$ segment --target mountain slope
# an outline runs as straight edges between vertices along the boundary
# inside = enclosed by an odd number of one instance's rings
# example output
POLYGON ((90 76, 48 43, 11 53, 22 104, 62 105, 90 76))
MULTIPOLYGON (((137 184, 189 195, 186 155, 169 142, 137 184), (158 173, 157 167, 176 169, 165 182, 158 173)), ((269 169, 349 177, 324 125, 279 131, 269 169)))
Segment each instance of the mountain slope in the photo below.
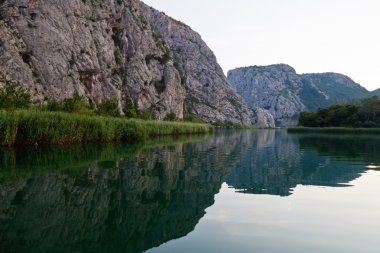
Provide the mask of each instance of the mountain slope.
POLYGON ((371 92, 371 95, 376 96, 380 96, 380 88, 378 89, 377 89, 371 92))
POLYGON ((228 79, 235 88, 236 90, 251 107, 261 107, 270 111, 276 121, 276 125, 293 125, 297 120, 297 112, 299 112, 306 109, 306 108, 297 94, 298 91, 303 85, 299 77, 293 68, 287 65, 282 64, 263 67, 254 66, 254 67, 239 68, 228 72, 228 79))
POLYGON ((154 119, 162 119, 172 111, 181 119, 187 114, 194 114, 208 122, 227 121, 249 125, 259 122, 255 112, 246 105, 228 83, 214 55, 198 34, 185 25, 149 7, 137 0, 100 1, 94 0, 51 1, 33 0, 6 0, 0 11, 0 80, 10 80, 32 92, 35 102, 39 103, 51 98, 62 99, 71 96, 75 91, 97 104, 109 98, 116 97, 120 102, 120 109, 130 102, 139 110, 150 111, 154 119))
POLYGON ((308 74, 298 75, 292 67, 284 64, 266 66, 258 66, 239 68, 228 71, 228 79, 238 92, 250 106, 257 107, 262 107, 270 111, 274 117, 277 125, 282 126, 294 125, 298 123, 298 116, 301 111, 313 111, 321 107, 326 107, 335 103, 339 103, 356 99, 361 99, 371 95, 368 91, 348 77, 340 74, 332 73, 308 74))
MULTIPOLYGON (((363 87, 356 83, 350 78, 344 75, 335 73, 319 73, 317 74, 305 74, 301 75, 301 79, 304 84, 305 90, 301 91, 301 96, 305 104, 310 111, 314 111, 319 107, 326 107, 331 105, 337 103, 348 101, 355 99, 362 99, 370 95, 368 91, 363 87), (305 94, 306 87, 312 87, 316 89, 318 93, 323 96, 317 96, 313 99, 305 94)), ((311 93, 309 94, 315 96, 315 93, 311 93)))

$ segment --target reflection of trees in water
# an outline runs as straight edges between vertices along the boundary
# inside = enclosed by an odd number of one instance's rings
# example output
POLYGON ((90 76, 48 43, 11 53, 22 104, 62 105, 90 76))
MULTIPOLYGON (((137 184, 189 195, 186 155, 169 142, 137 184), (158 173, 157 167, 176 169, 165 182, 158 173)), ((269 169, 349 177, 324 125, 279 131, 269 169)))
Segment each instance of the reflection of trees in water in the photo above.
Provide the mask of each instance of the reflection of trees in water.
MULTIPOLYGON (((101 146, 87 147, 82 150, 78 147, 75 152, 68 152, 68 163, 77 169, 68 169, 64 164, 64 153, 57 149, 53 150, 53 154, 41 153, 37 156, 44 160, 36 161, 43 169, 37 169, 34 163, 29 165, 38 173, 26 172, 22 167, 28 167, 27 163, 15 160, 13 170, 20 173, 11 177, 12 171, 5 173, 0 184, 0 252, 140 252, 191 232, 204 214, 204 210, 214 203, 214 196, 219 190, 229 169, 243 151, 241 143, 242 135, 237 134, 210 138, 203 142, 184 144, 179 143, 160 147, 149 147, 128 149, 122 146, 101 146), (61 170, 62 165, 66 170, 61 170)), ((16 158, 21 156, 13 154, 16 158)))
POLYGON ((364 169, 362 164, 352 162, 352 158, 362 162, 366 157, 374 155, 379 146, 377 142, 370 144, 365 144, 365 140, 359 141, 355 137, 350 141, 345 139, 320 136, 316 139, 314 137, 289 135, 284 131, 257 131, 253 146, 240 160, 233 168, 227 178, 227 183, 241 192, 259 194, 269 194, 285 196, 290 195, 293 188, 298 184, 328 186, 340 187, 360 176, 364 169), (346 154, 345 159, 350 158, 349 162, 338 159, 346 154))
POLYGON ((299 139, 300 147, 303 149, 314 150, 323 155, 335 157, 342 160, 349 159, 355 161, 362 161, 368 163, 380 163, 380 136, 376 135, 331 135, 327 134, 323 135, 311 134, 301 134, 295 135, 299 139))

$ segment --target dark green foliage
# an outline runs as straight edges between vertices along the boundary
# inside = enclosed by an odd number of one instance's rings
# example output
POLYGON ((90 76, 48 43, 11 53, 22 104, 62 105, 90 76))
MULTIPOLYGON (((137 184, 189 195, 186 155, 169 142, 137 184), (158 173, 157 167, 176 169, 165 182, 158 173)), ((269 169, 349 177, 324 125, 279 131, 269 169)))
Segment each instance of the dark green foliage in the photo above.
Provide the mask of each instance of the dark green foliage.
POLYGON ((39 107, 40 109, 53 112, 57 112, 59 111, 66 112, 83 114, 92 115, 96 114, 104 116, 108 116, 117 117, 121 116, 119 108, 119 104, 117 99, 113 99, 105 100, 103 103, 99 104, 97 109, 95 108, 95 104, 91 102, 90 103, 84 98, 79 95, 76 91, 72 97, 59 101, 52 99, 53 100, 48 100, 46 104, 39 107))
POLYGON ((133 105, 132 101, 129 99, 127 99, 125 103, 124 112, 125 116, 128 118, 138 118, 137 111, 133 105))
POLYGON ((190 114, 188 115, 186 115, 183 120, 187 122, 199 123, 203 123, 205 122, 201 120, 201 119, 194 115, 190 114))
POLYGON ((153 118, 152 117, 153 112, 151 108, 147 108, 149 109, 146 109, 138 111, 138 118, 145 120, 149 120, 153 118))
POLYGON ((138 118, 137 112, 136 109, 132 108, 125 111, 125 116, 128 118, 138 118))
POLYGON ((17 86, 14 84, 9 82, 5 82, 5 86, 0 88, 0 109, 14 110, 15 109, 22 109, 30 107, 31 103, 31 94, 26 91, 22 88, 17 86))
POLYGON ((62 101, 62 110, 66 112, 85 113, 83 114, 90 113, 91 113, 91 109, 90 105, 86 100, 86 99, 82 97, 76 92, 74 92, 73 96, 69 98, 67 98, 62 101))
POLYGON ((323 109, 319 109, 315 112, 301 112, 299 119, 299 125, 307 127, 376 127, 380 127, 380 98, 376 96, 375 97, 367 98, 360 102, 352 102, 348 104, 338 105, 334 105, 330 107, 323 109))
POLYGON ((82 97, 76 92, 75 92, 72 97, 67 98, 61 101, 55 100, 56 99, 51 99, 46 102, 46 104, 40 106, 39 109, 45 110, 47 111, 58 112, 58 111, 75 113, 88 114, 94 114, 95 105, 88 103, 86 99, 82 97))
POLYGON ((366 122, 372 122, 378 124, 380 124, 380 97, 374 96, 375 97, 368 98, 363 100, 359 109, 359 113, 362 117, 362 119, 366 122))
POLYGON ((171 113, 167 114, 164 120, 169 121, 174 121, 178 120, 177 115, 173 112, 169 112, 171 113))
POLYGON ((45 107, 46 109, 46 110, 54 112, 55 111, 63 111, 63 106, 62 102, 58 101, 53 99, 54 100, 48 100, 45 107))
POLYGON ((108 116, 119 117, 120 115, 119 104, 117 99, 110 99, 103 102, 103 103, 98 106, 97 114, 99 115, 108 116))

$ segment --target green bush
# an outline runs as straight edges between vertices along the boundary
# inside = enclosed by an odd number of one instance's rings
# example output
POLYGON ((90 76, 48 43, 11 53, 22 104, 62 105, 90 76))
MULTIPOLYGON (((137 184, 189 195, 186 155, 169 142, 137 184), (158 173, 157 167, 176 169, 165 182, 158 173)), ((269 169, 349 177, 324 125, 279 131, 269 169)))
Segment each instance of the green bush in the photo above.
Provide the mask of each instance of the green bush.
POLYGON ((187 115, 186 115, 183 120, 187 122, 200 123, 205 123, 205 122, 196 116, 191 114, 187 115))
POLYGON ((124 109, 124 113, 127 118, 138 118, 138 114, 137 111, 133 105, 132 101, 129 99, 127 99, 125 105, 124 109))
POLYGON ((127 118, 131 118, 131 119, 135 118, 139 118, 138 117, 136 109, 132 108, 134 109, 129 109, 125 111, 125 115, 127 118))
POLYGON ((59 101, 52 99, 53 100, 48 100, 45 106, 46 110, 51 111, 63 111, 63 103, 59 101))
POLYGON ((81 97, 77 92, 74 92, 73 96, 69 98, 64 99, 62 102, 62 110, 68 112, 82 113, 87 114, 85 113, 90 113, 92 108, 91 108, 89 103, 87 102, 85 98, 81 97))
POLYGON ((109 116, 118 117, 120 116, 119 103, 117 99, 110 99, 103 102, 103 103, 98 106, 97 113, 98 115, 109 116))
POLYGON ((167 121, 174 121, 178 120, 177 115, 173 112, 169 112, 171 113, 167 114, 164 120, 167 121))
POLYGON ((147 120, 151 120, 152 118, 152 114, 153 112, 151 108, 147 108, 149 109, 146 109, 138 111, 138 116, 140 119, 147 120))
POLYGON ((8 110, 21 109, 29 108, 31 105, 31 94, 22 88, 17 86, 14 84, 6 81, 4 86, 0 88, 0 108, 8 110))

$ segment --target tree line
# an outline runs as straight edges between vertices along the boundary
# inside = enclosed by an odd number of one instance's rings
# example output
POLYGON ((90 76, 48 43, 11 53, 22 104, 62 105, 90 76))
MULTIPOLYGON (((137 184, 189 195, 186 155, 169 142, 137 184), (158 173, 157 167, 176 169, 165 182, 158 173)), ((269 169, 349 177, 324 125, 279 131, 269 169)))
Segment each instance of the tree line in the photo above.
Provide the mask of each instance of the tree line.
POLYGON ((314 112, 302 112, 299 117, 299 125, 306 127, 355 127, 376 128, 380 127, 380 97, 375 96, 373 97, 367 98, 361 101, 355 101, 348 103, 342 104, 338 104, 331 106, 327 108, 320 108, 314 112))

